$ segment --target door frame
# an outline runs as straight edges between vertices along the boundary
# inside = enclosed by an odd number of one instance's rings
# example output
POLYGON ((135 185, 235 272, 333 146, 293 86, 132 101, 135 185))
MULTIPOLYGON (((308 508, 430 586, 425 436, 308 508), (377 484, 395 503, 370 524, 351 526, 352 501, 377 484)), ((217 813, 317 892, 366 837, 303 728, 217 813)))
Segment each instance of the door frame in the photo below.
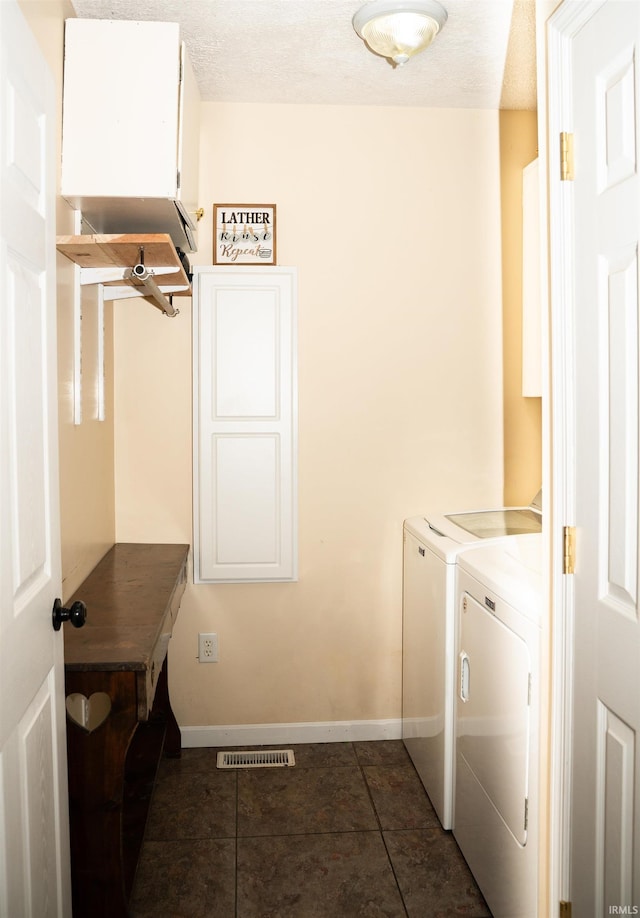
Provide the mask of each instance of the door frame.
POLYGON ((559 902, 571 900, 571 832, 573 736, 574 650, 574 621, 575 601, 573 577, 563 573, 563 527, 575 525, 576 458, 575 439, 576 397, 574 387, 574 349, 575 303, 573 284, 574 252, 574 199, 572 182, 560 180, 560 132, 573 132, 573 111, 572 42, 577 33, 607 0, 565 0, 549 18, 546 28, 547 67, 547 124, 549 263, 550 413, 550 530, 551 686, 549 788, 549 914, 558 914, 559 902))

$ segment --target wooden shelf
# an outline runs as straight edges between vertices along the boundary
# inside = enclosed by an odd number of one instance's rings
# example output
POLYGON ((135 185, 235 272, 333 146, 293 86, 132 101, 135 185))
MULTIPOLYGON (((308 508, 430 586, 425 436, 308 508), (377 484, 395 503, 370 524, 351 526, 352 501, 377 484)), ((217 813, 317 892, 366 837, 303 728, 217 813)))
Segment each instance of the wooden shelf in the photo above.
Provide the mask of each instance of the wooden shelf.
MULTIPOLYGON (((174 294, 191 296, 191 288, 188 279, 171 238, 168 234, 133 234, 117 235, 106 235, 57 236, 57 249, 72 261, 83 268, 99 269, 132 267, 140 262, 140 249, 144 250, 144 265, 153 273, 155 281, 161 289, 167 286, 180 287, 174 294), (171 273, 157 273, 158 268, 171 268, 171 273)), ((119 279, 105 281, 105 285, 110 285, 127 283, 133 287, 136 282, 119 279)))
POLYGON ((57 249, 81 268, 80 284, 101 284, 106 287, 105 298, 112 299, 141 296, 168 315, 178 314, 165 296, 191 296, 190 282, 169 234, 146 234, 98 235, 57 236, 57 249), (132 273, 133 269, 143 267, 151 279, 146 280, 132 273))

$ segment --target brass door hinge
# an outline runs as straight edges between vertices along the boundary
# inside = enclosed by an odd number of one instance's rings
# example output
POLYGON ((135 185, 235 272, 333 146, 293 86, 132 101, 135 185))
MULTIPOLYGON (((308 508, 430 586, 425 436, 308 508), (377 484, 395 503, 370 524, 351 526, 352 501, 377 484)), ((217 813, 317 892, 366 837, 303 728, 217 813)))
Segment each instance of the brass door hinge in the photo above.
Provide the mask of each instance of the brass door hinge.
POLYGON ((576 530, 575 526, 563 526, 563 574, 574 574, 575 570, 576 538, 576 530))
POLYGON ((561 181, 573 181, 575 177, 574 164, 574 133, 560 132, 560 177, 561 181))
POLYGON ((568 901, 561 900, 559 904, 559 914, 560 918, 572 918, 572 902, 568 901))

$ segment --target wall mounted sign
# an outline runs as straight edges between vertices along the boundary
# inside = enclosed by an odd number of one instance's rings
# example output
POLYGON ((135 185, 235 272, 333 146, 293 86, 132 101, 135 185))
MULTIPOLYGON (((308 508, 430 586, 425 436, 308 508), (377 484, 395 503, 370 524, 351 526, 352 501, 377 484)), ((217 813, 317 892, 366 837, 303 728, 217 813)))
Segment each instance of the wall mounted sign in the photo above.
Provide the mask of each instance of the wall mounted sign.
POLYGON ((276 206, 257 204, 213 204, 214 230, 213 265, 276 265, 276 206))

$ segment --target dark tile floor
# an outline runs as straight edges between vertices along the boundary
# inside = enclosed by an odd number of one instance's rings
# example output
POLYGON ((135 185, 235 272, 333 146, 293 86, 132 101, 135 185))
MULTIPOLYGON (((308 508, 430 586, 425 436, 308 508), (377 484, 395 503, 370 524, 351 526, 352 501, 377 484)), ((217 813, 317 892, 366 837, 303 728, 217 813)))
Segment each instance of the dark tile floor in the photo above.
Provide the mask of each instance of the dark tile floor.
POLYGON ((378 918, 441 918, 445 916, 490 917, 489 911, 450 832, 443 831, 401 741, 293 745, 296 761, 294 768, 265 768, 224 771, 216 769, 216 749, 184 749, 180 760, 164 759, 159 769, 132 898, 131 918, 378 918))

